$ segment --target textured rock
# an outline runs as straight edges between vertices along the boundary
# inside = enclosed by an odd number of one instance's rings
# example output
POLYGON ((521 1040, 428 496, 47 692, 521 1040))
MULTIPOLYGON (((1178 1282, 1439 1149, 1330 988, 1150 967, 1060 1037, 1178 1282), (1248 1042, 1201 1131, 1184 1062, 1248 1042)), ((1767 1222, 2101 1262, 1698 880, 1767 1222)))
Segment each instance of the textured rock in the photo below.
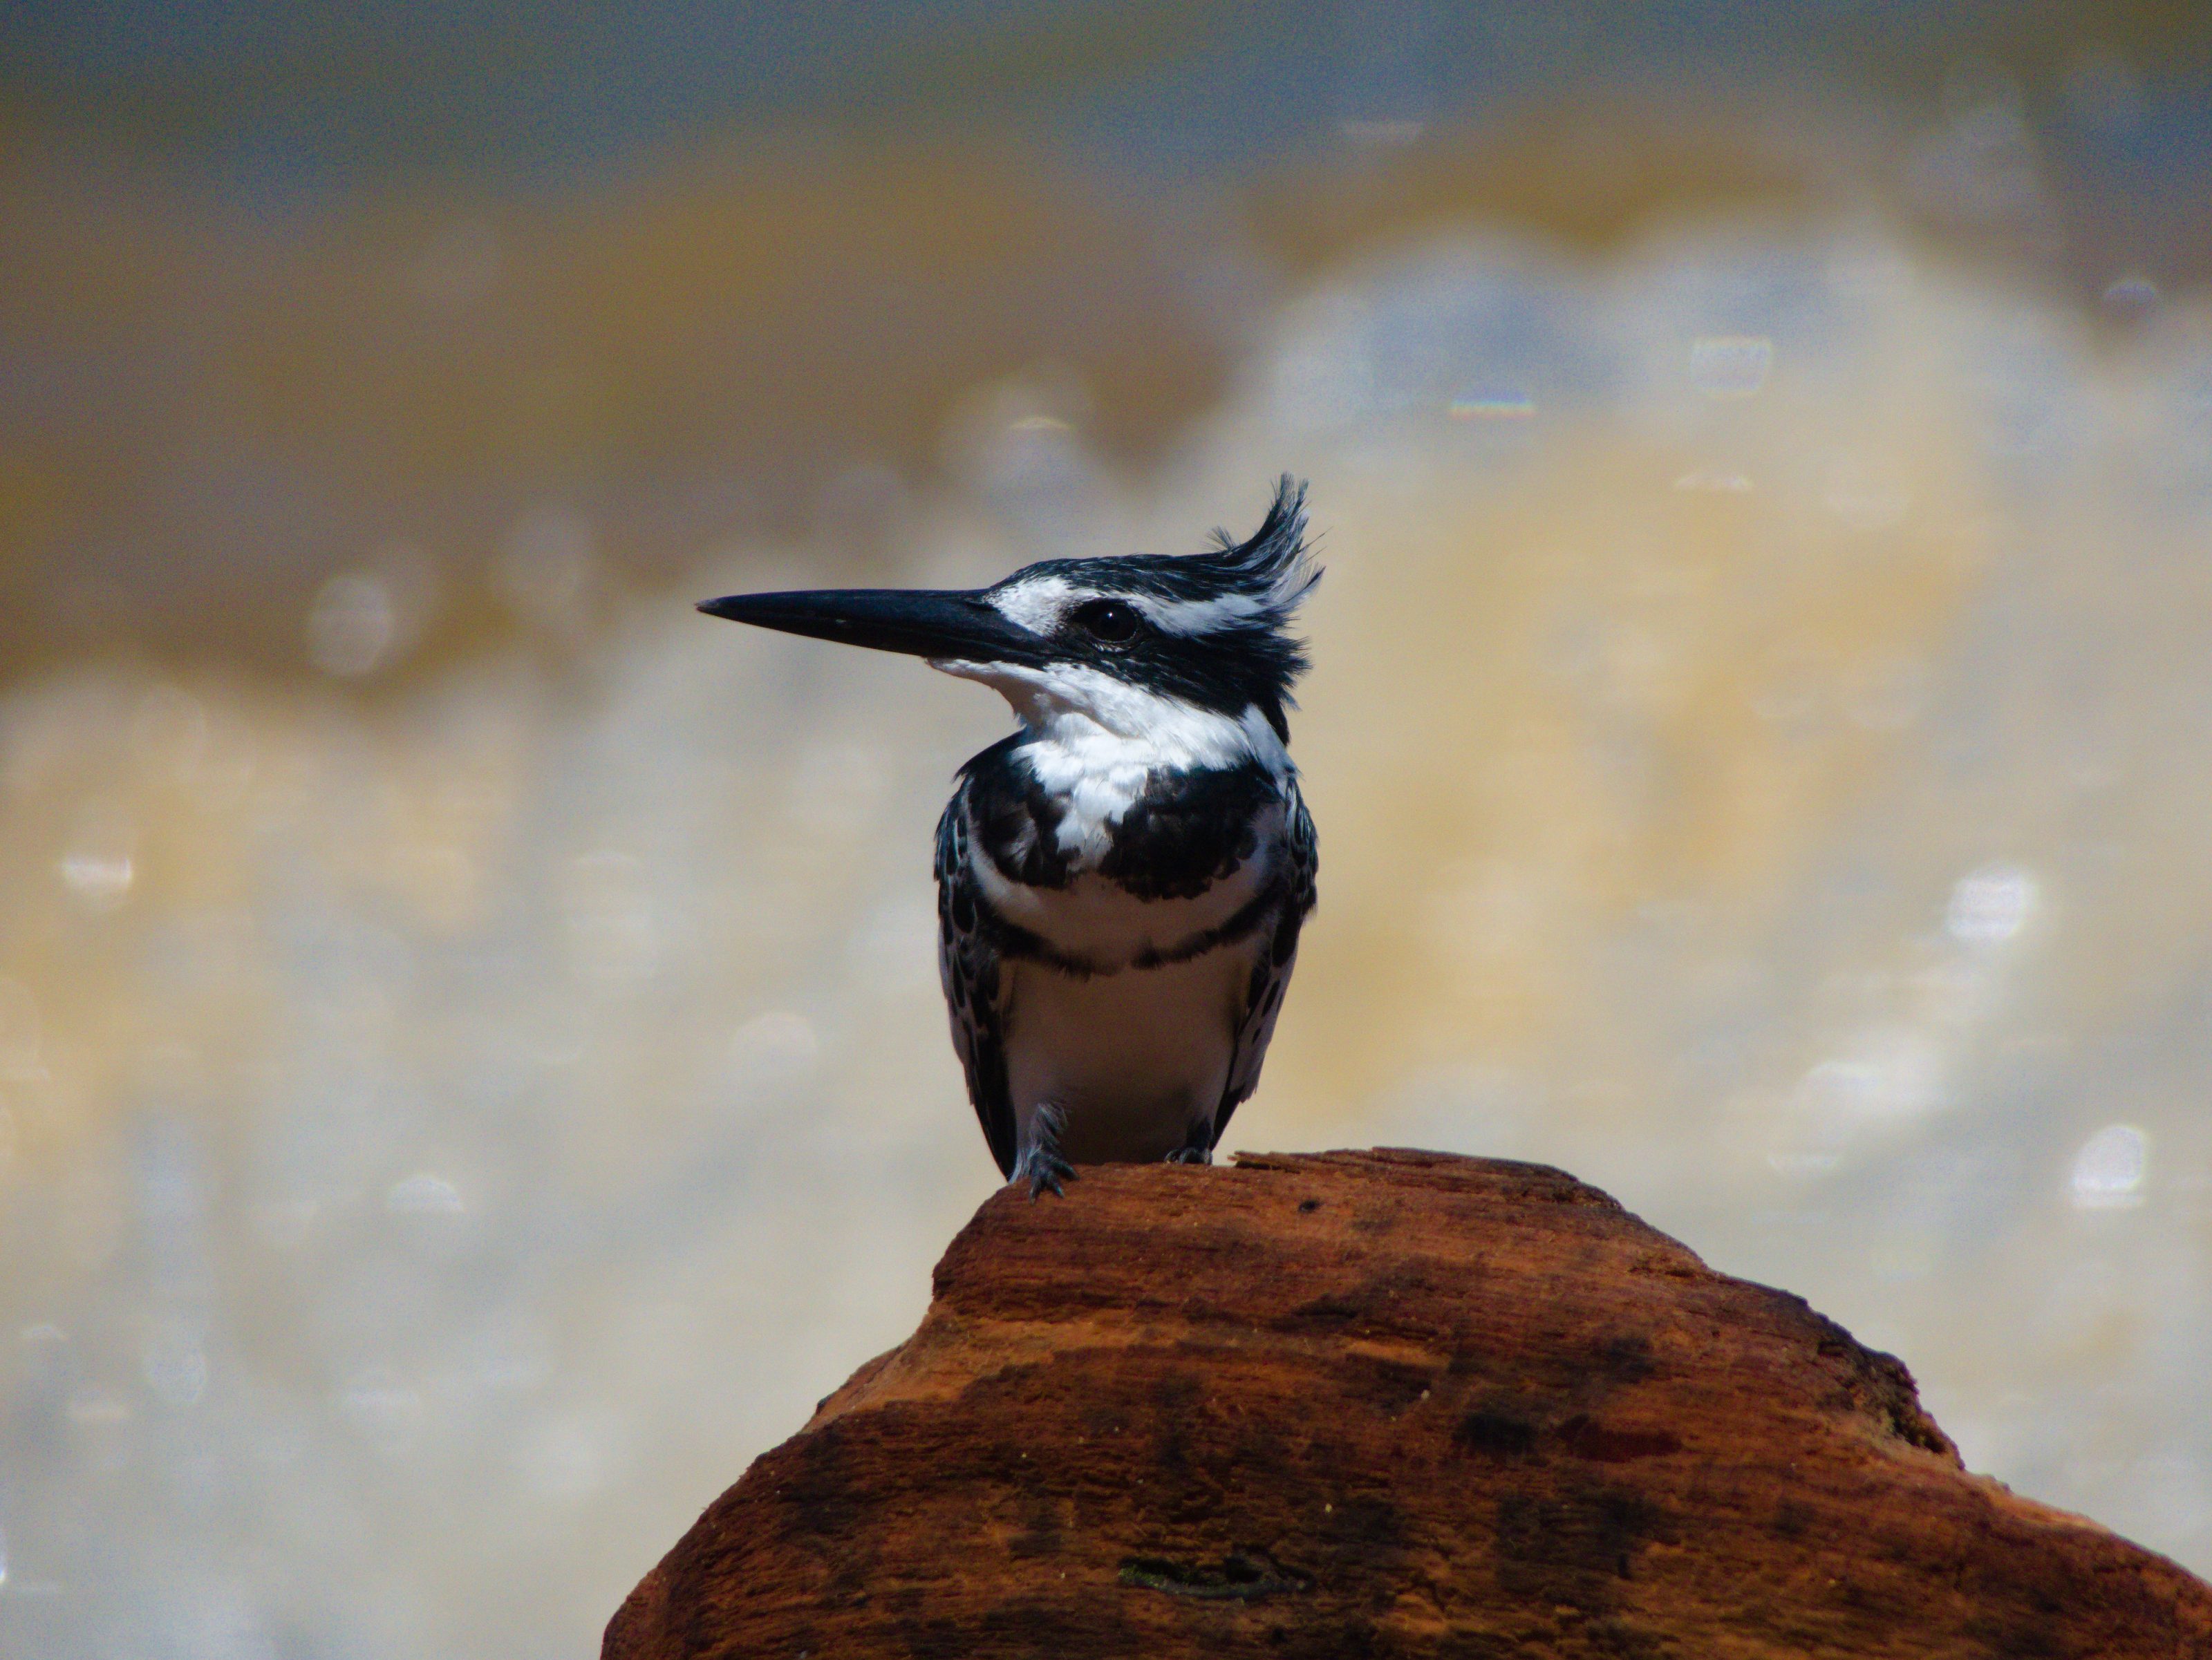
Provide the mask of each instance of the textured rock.
POLYGON ((758 1460, 636 1589, 608 1628, 607 1660, 715 1656, 1601 1656, 1740 1660, 1782 1656, 2212 1656, 2212 1587, 2103 1530, 1966 1474, 1898 1361, 1867 1350, 1795 1297, 1717 1275, 1598 1192, 1547 1168, 1411 1152, 1246 1158, 1232 1167, 1087 1168, 1063 1203, 995 1196, 949 1248, 920 1331, 830 1396, 802 1432, 758 1460))

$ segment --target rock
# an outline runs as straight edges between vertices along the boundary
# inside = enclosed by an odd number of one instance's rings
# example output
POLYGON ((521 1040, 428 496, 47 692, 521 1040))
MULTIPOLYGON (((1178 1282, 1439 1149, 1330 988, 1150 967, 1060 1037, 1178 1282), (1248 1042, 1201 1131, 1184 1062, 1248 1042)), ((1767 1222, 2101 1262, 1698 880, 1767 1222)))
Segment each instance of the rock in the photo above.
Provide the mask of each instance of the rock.
POLYGON ((1796 1297, 1718 1275, 1599 1192, 1549 1168, 1410 1151, 1243 1158, 1234 1167, 1087 1167, 1063 1203, 998 1194, 950 1246, 919 1332, 829 1396, 803 1431, 759 1459, 639 1585, 608 1627, 605 1660, 720 1657, 1549 1656, 1748 1660, 1789 1656, 2212 1657, 2212 1590, 2160 1556, 1966 1472, 1897 1360, 1867 1350, 1796 1297))

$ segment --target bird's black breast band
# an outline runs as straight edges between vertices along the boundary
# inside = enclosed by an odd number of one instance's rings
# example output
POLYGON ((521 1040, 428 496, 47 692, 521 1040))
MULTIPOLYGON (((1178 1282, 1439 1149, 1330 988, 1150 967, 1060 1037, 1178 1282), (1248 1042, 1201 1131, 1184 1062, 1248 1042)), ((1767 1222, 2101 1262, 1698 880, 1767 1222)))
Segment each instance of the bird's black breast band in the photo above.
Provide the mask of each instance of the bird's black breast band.
POLYGON ((1283 907, 1286 895, 1286 884, 1271 881, 1255 897, 1220 924, 1194 933, 1169 946, 1146 948, 1122 966, 1104 966, 1079 954, 1063 951, 1044 937, 1006 919, 979 894, 973 897, 981 930, 992 939, 1000 960, 1032 961, 1077 979, 1122 972, 1151 970, 1192 961, 1216 949, 1244 940, 1283 907))

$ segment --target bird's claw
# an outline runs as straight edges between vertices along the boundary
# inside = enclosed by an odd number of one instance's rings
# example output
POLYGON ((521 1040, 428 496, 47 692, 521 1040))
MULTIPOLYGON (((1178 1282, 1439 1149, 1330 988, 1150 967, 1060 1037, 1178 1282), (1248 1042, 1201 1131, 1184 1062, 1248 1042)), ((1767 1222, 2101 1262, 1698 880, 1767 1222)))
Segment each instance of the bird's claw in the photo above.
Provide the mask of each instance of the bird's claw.
POLYGON ((1032 1203, 1048 1190, 1056 1197, 1065 1197, 1063 1183, 1077 1178, 1074 1167, 1059 1151, 1058 1141, 1065 1120, 1058 1106, 1048 1104, 1040 1106, 1032 1127, 1033 1140, 1018 1158, 1012 1177, 1013 1182, 1029 1182, 1032 1203))
POLYGON ((1176 1149, 1166 1154, 1164 1161, 1171 1164, 1210 1166, 1212 1160, 1212 1151, 1210 1148, 1195 1145, 1188 1145, 1176 1149))
POLYGON ((1066 1197, 1062 1183, 1076 1179, 1076 1172, 1072 1165, 1055 1153, 1047 1152, 1029 1160, 1025 1169, 1017 1173, 1017 1180, 1026 1178, 1030 1185, 1030 1199, 1033 1203, 1047 1190, 1059 1197, 1066 1197))

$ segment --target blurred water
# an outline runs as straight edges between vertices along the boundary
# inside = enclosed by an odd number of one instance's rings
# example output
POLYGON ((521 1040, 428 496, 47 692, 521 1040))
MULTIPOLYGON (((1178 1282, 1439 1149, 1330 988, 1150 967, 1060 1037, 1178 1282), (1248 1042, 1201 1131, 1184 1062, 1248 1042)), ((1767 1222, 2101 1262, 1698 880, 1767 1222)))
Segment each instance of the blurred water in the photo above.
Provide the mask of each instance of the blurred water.
POLYGON ((995 1178, 963 1096, 934 984, 927 837, 953 766, 1006 728, 995 702, 909 663, 731 629, 694 615, 692 598, 817 577, 853 518, 885 525, 912 581, 980 581, 1048 551, 1194 548, 1213 523, 1247 524, 1279 470, 1310 475, 1326 564, 1296 745, 1324 843, 1323 897, 1264 1087, 1231 1138, 1255 1148, 1408 1142, 1566 1165, 1729 1270, 1788 1286, 1909 1362, 1973 1466, 2212 1570, 2212 322, 2203 307, 2129 292, 2102 322, 1939 260, 1873 222, 1681 232, 1595 266, 1514 240, 1439 240, 1333 271, 1262 329, 1226 400, 1143 479, 1106 462, 1066 384, 1010 381, 956 423, 947 489, 857 474, 817 543, 729 545, 678 586, 595 595, 589 518, 552 502, 511 531, 498 567, 531 631, 378 698, 360 698, 410 615, 404 551, 331 580, 297 624, 321 686, 86 666, 15 685, 0 710, 0 1649, 28 1656, 506 1656, 585 1651, 622 1594, 724 1484, 921 1312, 931 1262, 995 1178))

